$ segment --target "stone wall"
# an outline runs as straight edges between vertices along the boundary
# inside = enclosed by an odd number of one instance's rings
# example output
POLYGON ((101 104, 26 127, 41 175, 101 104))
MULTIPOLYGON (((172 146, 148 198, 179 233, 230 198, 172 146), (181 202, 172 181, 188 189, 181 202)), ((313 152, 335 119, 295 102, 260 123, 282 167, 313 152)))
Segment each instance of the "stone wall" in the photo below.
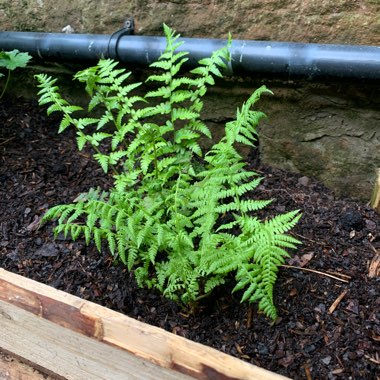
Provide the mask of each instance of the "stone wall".
MULTIPOLYGON (((110 33, 120 28, 127 17, 135 16, 136 34, 161 35, 163 21, 186 37, 225 37, 230 30, 236 39, 279 40, 283 41, 380 45, 380 0, 239 0, 173 0, 169 1, 147 0, 94 0, 58 1, 46 0, 0 0, 0 30, 59 32, 68 24, 78 33, 110 33)), ((260 101, 259 108, 268 114, 268 119, 260 127, 260 148, 262 160, 270 164, 320 179, 340 195, 365 199, 369 199, 375 174, 375 168, 380 166, 380 97, 377 83, 314 83, 302 81, 263 81, 275 94, 260 101)), ((236 78, 221 82, 209 92, 204 116, 217 135, 223 124, 233 116, 237 106, 248 97, 250 93, 262 83, 259 79, 236 78)))
MULTIPOLYGON (((302 81, 279 82, 266 80, 265 84, 273 91, 274 95, 263 97, 257 105, 258 109, 265 112, 268 117, 259 127, 259 141, 261 158, 265 163, 322 180, 327 186, 335 190, 337 195, 369 200, 375 179, 376 168, 380 168, 380 97, 378 84, 359 86, 347 83, 313 83, 302 81)), ((214 124, 214 133, 221 129, 220 125, 234 116, 235 109, 262 83, 229 81, 222 86, 212 89, 207 98, 208 102, 205 108, 205 119, 214 124)))
POLYGON ((45 0, 0 0, 0 30, 9 30, 58 32, 69 23, 77 33, 109 33, 115 31, 123 22, 126 17, 134 16, 137 24, 137 33, 148 35, 161 33, 161 24, 165 22, 187 37, 225 37, 230 31, 235 39, 279 40, 283 41, 362 44, 373 45, 380 44, 380 0, 226 0, 83 0, 67 1, 45 0))

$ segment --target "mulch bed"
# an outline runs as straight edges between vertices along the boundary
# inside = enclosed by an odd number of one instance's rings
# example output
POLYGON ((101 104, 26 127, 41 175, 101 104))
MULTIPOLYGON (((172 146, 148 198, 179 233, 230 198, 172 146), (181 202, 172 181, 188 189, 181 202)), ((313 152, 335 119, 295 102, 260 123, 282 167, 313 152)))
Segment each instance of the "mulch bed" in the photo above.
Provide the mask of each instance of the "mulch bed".
POLYGON ((239 304, 240 294, 230 295, 231 287, 222 288, 202 303, 196 315, 189 315, 173 303, 164 299, 157 293, 137 288, 132 275, 124 267, 114 264, 106 249, 100 254, 93 245, 87 247, 81 239, 75 242, 60 236, 54 241, 51 224, 38 228, 38 222, 45 211, 55 204, 70 202, 81 193, 95 186, 107 187, 110 181, 92 160, 89 152, 77 152, 73 131, 57 135, 58 117, 49 117, 32 101, 6 99, 0 102, 0 266, 10 271, 20 274, 123 313, 142 321, 165 329, 283 375, 296 379, 379 379, 380 367, 380 278, 376 266, 376 250, 380 253, 380 217, 364 203, 340 199, 318 182, 311 179, 261 165, 255 156, 251 160, 252 168, 263 174, 265 179, 252 197, 276 200, 268 209, 268 214, 301 208, 304 216, 292 233, 304 243, 288 262, 289 267, 281 268, 275 291, 280 318, 274 323, 257 312, 257 307, 239 304))

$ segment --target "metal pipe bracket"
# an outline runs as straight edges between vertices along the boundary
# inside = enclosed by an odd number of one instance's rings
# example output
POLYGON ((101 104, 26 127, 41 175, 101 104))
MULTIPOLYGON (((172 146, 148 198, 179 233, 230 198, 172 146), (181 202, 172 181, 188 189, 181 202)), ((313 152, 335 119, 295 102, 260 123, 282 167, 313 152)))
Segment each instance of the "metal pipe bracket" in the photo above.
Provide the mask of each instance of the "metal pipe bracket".
POLYGON ((109 58, 116 60, 120 60, 120 58, 118 52, 118 45, 120 40, 122 36, 127 35, 133 35, 134 33, 135 28, 134 19, 133 17, 128 17, 124 23, 124 24, 123 28, 115 32, 111 35, 109 40, 108 43, 107 51, 108 57, 109 58))

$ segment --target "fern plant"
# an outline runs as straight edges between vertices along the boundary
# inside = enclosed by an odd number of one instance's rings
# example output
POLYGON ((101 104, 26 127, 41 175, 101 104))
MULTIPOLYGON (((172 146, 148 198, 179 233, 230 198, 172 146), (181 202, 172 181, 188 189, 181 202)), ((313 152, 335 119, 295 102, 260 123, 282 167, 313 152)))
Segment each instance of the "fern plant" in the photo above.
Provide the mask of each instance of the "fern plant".
POLYGON ((74 78, 84 83, 89 99, 88 111, 91 117, 74 116, 82 108, 70 104, 60 95, 56 80, 43 74, 37 75, 41 105, 48 105, 47 114, 58 111, 64 114, 58 132, 72 125, 76 130, 79 150, 89 144, 93 149, 95 158, 105 173, 110 171, 115 185, 106 192, 92 189, 78 197, 72 204, 55 206, 46 213, 44 220, 58 219, 55 233, 69 234, 74 240, 83 235, 87 245, 93 240, 100 251, 104 241, 114 257, 122 261, 134 274, 139 285, 157 289, 167 297, 188 306, 193 304, 235 275, 236 283, 232 291, 242 291, 242 301, 258 302, 258 307, 269 317, 276 318, 277 314, 273 299, 273 290, 278 269, 288 255, 286 248, 295 248, 299 242, 287 233, 297 222, 300 216, 297 210, 262 221, 257 216, 257 211, 266 207, 272 201, 247 199, 246 195, 254 190, 261 180, 255 172, 247 170, 236 148, 236 143, 254 145, 257 125, 265 115, 252 108, 261 95, 271 92, 264 86, 255 91, 237 112, 236 119, 226 124, 224 137, 205 154, 198 143, 201 137, 211 138, 211 132, 201 119, 203 97, 228 64, 231 40, 221 49, 199 62, 199 66, 187 76, 180 75, 182 66, 186 61, 188 53, 177 50, 182 43, 173 30, 164 25, 167 44, 166 49, 157 61, 150 66, 158 71, 146 79, 156 86, 143 97, 132 94, 142 83, 126 84, 130 73, 109 59, 103 59, 95 66, 77 73, 74 78), (225 223, 225 213, 232 215, 232 221, 225 223))

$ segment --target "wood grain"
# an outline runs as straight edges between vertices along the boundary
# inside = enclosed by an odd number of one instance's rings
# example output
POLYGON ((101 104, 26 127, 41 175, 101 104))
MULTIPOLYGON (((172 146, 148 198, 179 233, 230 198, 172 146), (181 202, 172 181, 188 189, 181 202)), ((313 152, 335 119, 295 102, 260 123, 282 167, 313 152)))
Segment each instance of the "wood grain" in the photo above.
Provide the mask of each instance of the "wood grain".
POLYGON ((68 379, 203 379, 278 380, 284 377, 249 364, 213 349, 167 332, 159 328, 145 324, 121 314, 42 284, 0 269, 0 349, 1 347, 68 379))

